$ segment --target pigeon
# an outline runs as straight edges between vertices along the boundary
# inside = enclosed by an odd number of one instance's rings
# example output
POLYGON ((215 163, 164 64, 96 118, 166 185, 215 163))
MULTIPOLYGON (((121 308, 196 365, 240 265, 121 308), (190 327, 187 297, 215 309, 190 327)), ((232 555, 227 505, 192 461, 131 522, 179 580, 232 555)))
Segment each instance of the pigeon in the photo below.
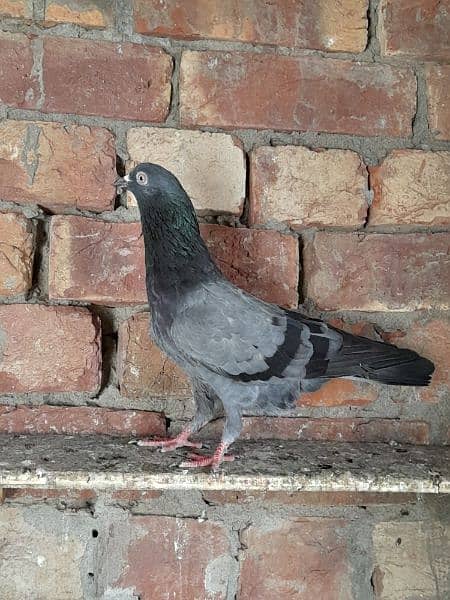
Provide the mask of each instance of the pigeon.
POLYGON ((180 467, 209 467, 214 471, 225 461, 235 458, 226 452, 242 431, 242 415, 253 414, 273 416, 294 407, 301 393, 315 391, 331 378, 358 378, 394 385, 427 386, 435 367, 431 361, 410 350, 398 348, 390 344, 347 333, 325 322, 285 308, 262 301, 231 283, 217 267, 200 235, 198 222, 192 202, 176 176, 161 166, 150 163, 138 164, 128 175, 115 180, 119 192, 125 189, 132 193, 139 207, 145 248, 146 282, 149 305, 151 310, 150 334, 157 346, 185 371, 191 380, 196 412, 190 424, 172 439, 138 440, 139 445, 160 447, 164 452, 184 446, 200 449, 201 445, 188 439, 209 422, 224 414, 225 420, 221 441, 212 455, 190 454, 180 467))

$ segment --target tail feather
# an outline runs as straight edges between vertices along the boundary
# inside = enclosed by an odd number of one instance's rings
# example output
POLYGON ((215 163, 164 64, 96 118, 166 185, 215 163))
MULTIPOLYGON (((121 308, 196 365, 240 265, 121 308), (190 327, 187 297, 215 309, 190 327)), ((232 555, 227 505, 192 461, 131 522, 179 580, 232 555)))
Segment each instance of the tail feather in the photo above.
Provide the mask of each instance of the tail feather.
POLYGON ((432 362, 411 350, 400 348, 386 343, 374 341, 366 338, 345 334, 343 346, 335 359, 330 362, 326 373, 326 377, 344 377, 353 376, 373 380, 392 385, 427 386, 430 382, 435 367, 432 362))

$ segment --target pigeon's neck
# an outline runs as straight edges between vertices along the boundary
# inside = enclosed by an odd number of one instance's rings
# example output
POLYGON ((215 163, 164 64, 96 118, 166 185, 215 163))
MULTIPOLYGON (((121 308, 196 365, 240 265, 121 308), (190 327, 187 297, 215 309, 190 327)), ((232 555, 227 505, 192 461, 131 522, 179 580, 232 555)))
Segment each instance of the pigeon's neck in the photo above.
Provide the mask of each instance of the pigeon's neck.
POLYGON ((145 249, 147 291, 150 305, 160 302, 164 303, 185 293, 203 282, 207 278, 220 276, 219 272, 212 260, 204 242, 201 237, 196 216, 185 211, 175 211, 171 214, 166 211, 163 215, 153 211, 151 215, 141 215, 145 249))

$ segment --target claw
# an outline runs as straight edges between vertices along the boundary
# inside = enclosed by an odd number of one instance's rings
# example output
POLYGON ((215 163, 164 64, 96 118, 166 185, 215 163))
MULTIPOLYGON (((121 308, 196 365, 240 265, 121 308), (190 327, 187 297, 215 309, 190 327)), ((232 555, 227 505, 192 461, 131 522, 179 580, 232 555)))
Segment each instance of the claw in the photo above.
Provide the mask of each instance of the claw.
POLYGON ((167 452, 182 447, 202 448, 202 444, 199 442, 192 442, 188 440, 191 431, 184 430, 177 436, 173 438, 165 438, 147 439, 133 440, 128 443, 134 443, 142 447, 157 447, 161 448, 161 452, 167 452))
POLYGON ((188 453, 187 457, 189 460, 184 461, 178 466, 181 468, 193 468, 206 467, 210 466, 212 471, 216 471, 222 462, 230 462, 235 460, 235 456, 224 454, 228 446, 221 442, 212 456, 195 454, 196 453, 188 453))

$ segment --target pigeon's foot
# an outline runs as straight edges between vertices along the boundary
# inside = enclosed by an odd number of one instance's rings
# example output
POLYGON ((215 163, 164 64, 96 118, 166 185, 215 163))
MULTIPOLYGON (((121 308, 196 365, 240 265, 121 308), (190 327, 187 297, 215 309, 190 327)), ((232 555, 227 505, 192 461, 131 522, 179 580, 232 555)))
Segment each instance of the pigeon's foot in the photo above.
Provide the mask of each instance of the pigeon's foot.
POLYGON ((179 466, 181 468, 193 468, 206 467, 210 466, 212 471, 216 471, 219 467, 221 463, 226 461, 230 462, 235 460, 235 455, 226 455, 225 452, 228 446, 222 442, 212 456, 190 453, 188 456, 188 460, 182 462, 179 466))
POLYGON ((199 442, 193 442, 188 439, 191 433, 189 430, 183 430, 179 435, 173 438, 140 439, 136 442, 138 446, 149 447, 159 447, 162 452, 168 452, 176 449, 180 447, 186 447, 201 448, 202 444, 199 442))

